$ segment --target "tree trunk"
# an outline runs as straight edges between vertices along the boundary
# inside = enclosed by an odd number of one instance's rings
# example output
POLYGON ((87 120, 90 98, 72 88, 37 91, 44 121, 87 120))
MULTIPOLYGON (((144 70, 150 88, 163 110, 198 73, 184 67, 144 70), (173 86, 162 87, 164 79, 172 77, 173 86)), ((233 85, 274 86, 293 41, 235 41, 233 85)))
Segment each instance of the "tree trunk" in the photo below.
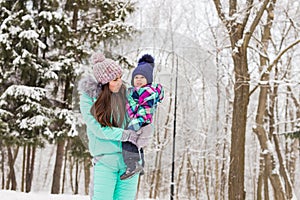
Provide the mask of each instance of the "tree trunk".
MULTIPOLYGON (((233 55, 235 76, 234 91, 233 114, 232 118, 231 139, 230 161, 229 178, 229 200, 240 200, 245 199, 244 182, 244 174, 245 152, 245 138, 247 118, 247 110, 249 99, 249 76, 247 62, 247 53, 246 48, 240 48, 239 52, 233 55)), ((234 44, 239 40, 235 38, 236 42, 234 44)))
POLYGON ((53 174, 53 179, 52 183, 51 194, 59 194, 60 188, 61 175, 63 159, 64 155, 64 150, 65 142, 63 139, 59 139, 57 142, 57 148, 56 155, 55 166, 53 174))
POLYGON ((6 189, 9 189, 9 188, 11 182, 11 186, 10 188, 12 190, 16 190, 17 185, 15 173, 14 166, 15 160, 10 146, 7 146, 8 154, 8 159, 9 171, 9 175, 6 185, 6 189))
POLYGON ((268 200, 270 199, 269 194, 269 187, 268 178, 269 180, 268 176, 268 172, 267 165, 265 163, 267 159, 267 156, 265 155, 263 155, 263 161, 265 165, 264 164, 263 173, 264 191, 264 200, 268 200))
POLYGON ((77 28, 78 15, 79 7, 78 9, 78 4, 75 3, 74 6, 73 14, 72 23, 72 27, 76 32, 77 28))
POLYGON ((24 192, 25 190, 24 191, 25 181, 25 173, 26 157, 26 149, 27 145, 25 143, 23 149, 23 153, 22 168, 21 183, 21 191, 24 192))
MULTIPOLYGON (((182 180, 183 173, 182 173, 184 166, 185 154, 184 152, 182 159, 180 167, 179 165, 178 177, 176 183, 176 187, 179 188, 180 188, 180 184, 182 180)), ((178 195, 179 191, 180 190, 176 190, 175 199, 179 199, 178 195)), ((186 184, 185 187, 183 188, 186 188, 186 184)))
MULTIPOLYGON (((278 88, 277 84, 275 83, 273 90, 273 94, 272 92, 270 96, 271 101, 270 110, 270 124, 269 128, 271 135, 272 133, 274 144, 275 144, 275 148, 277 155, 280 167, 280 175, 282 176, 285 183, 284 186, 285 186, 286 196, 289 200, 290 199, 293 197, 293 188, 291 180, 285 165, 284 164, 284 159, 280 150, 278 134, 275 134, 275 110, 274 112, 275 102, 276 96, 278 96, 277 92, 278 88)), ((275 76, 276 77, 278 77, 277 71, 276 69, 275 76)))
POLYGON ((79 179, 78 181, 79 177, 79 162, 77 158, 75 161, 75 187, 74 194, 78 194, 79 186, 79 179))
MULTIPOLYGON (((295 176, 296 162, 298 157, 296 156, 299 151, 299 145, 300 139, 297 139, 296 137, 292 143, 291 149, 289 153, 288 153, 289 155, 286 162, 288 166, 288 169, 290 176, 291 183, 294 185, 295 180, 295 176)), ((287 86, 287 90, 289 93, 290 97, 295 105, 296 109, 296 118, 299 119, 300 119, 300 101, 299 103, 297 96, 296 98, 290 86, 287 86)), ((289 97, 287 97, 287 103, 288 101, 289 97)), ((286 129, 285 132, 287 131, 286 129)), ((288 106, 288 103, 287 104, 288 106)))
MULTIPOLYGON (((205 155, 204 158, 204 162, 203 160, 204 164, 203 162, 204 168, 203 166, 204 181, 205 188, 206 192, 206 196, 207 200, 210 200, 209 189, 209 180, 208 173, 207 162, 209 162, 207 158, 206 157, 205 155)), ((207 149, 206 147, 205 149, 207 149)))
POLYGON ((62 188, 61 193, 64 194, 64 190, 66 175, 67 161, 68 161, 67 158, 69 156, 67 156, 69 148, 70 148, 71 143, 69 138, 68 138, 66 147, 64 155, 64 162, 63 175, 62 184, 62 188))
POLYGON ((84 175, 85 179, 84 177, 85 182, 84 187, 85 185, 85 195, 88 195, 89 194, 89 190, 90 176, 90 167, 91 169, 90 162, 91 162, 89 158, 85 158, 84 161, 84 175))
POLYGON ((74 157, 69 156, 68 159, 70 164, 69 165, 69 171, 70 183, 73 194, 75 191, 75 187, 73 181, 74 183, 73 178, 73 170, 75 162, 75 161, 74 157))
POLYGON ((193 177, 194 179, 193 167, 191 161, 191 155, 188 151, 187 154, 187 161, 186 165, 187 171, 186 177, 187 189, 188 199, 192 199, 194 196, 193 191, 194 193, 194 185, 192 185, 193 177))
MULTIPOLYGON (((226 107, 227 113, 226 111, 225 121, 224 132, 225 136, 224 139, 224 143, 222 155, 223 159, 222 161, 221 176, 221 189, 220 196, 222 200, 225 200, 226 198, 226 191, 225 193, 227 182, 227 176, 228 178, 227 171, 228 167, 226 164, 227 160, 228 148, 229 145, 227 145, 228 143, 226 136, 229 136, 229 126, 230 118, 229 113, 231 113, 232 107, 233 106, 231 102, 229 100, 228 103, 226 107)), ((229 87, 227 85, 226 90, 226 99, 229 99, 230 97, 230 92, 229 90, 230 84, 229 87)))
POLYGON ((262 195, 263 181, 264 165, 263 155, 261 153, 259 163, 259 173, 258 178, 257 189, 256 196, 257 194, 256 200, 262 200, 262 195))
MULTIPOLYGON (((227 184, 226 179, 227 175, 226 171, 227 171, 225 165, 226 167, 226 139, 224 139, 224 140, 222 155, 223 160, 222 158, 221 174, 221 178, 220 193, 220 198, 221 200, 225 200, 226 199, 225 196, 226 198, 225 192, 226 182, 227 184)), ((226 120, 227 122, 227 119, 226 120)))
POLYGON ((4 147, 3 149, 4 145, 3 141, 4 140, 0 139, 0 144, 1 160, 1 172, 2 176, 1 177, 2 180, 1 185, 2 183, 1 189, 3 190, 5 187, 5 171, 4 167, 5 163, 5 158, 4 147))
POLYGON ((31 146, 33 147, 29 146, 30 148, 27 149, 28 156, 27 159, 27 167, 26 172, 27 170, 26 179, 26 191, 27 193, 31 191, 32 182, 33 178, 33 173, 34 169, 35 157, 36 147, 35 145, 31 146))
POLYGON ((25 191, 26 193, 30 192, 30 182, 31 178, 30 169, 30 163, 31 159, 30 161, 31 155, 31 146, 29 143, 27 146, 27 151, 26 155, 27 153, 26 166, 25 182, 26 183, 25 186, 25 191))
POLYGON ((238 10, 237 0, 228 0, 229 14, 225 13, 220 0, 213 0, 217 12, 220 19, 224 24, 229 34, 232 51, 232 55, 234 66, 235 79, 234 88, 234 96, 231 135, 230 167, 229 172, 229 185, 228 192, 229 200, 238 200, 247 198, 244 189, 244 174, 245 152, 245 138, 247 119, 247 111, 249 100, 249 84, 250 78, 248 70, 247 55, 247 50, 249 42, 254 32, 262 17, 267 5, 269 4, 269 0, 264 0, 257 12, 254 19, 249 26, 249 30, 245 33, 244 30, 248 22, 252 7, 253 1, 247 1, 246 13, 242 15, 236 11, 238 10), (244 20, 240 21, 228 19, 229 18, 225 16, 234 17, 236 14, 244 20))
POLYGON ((200 163, 201 162, 197 161, 196 169, 195 178, 195 191, 196 189, 195 194, 196 200, 199 200, 200 199, 200 195, 201 191, 200 185, 202 185, 202 182, 200 182, 201 178, 200 169, 200 163))
POLYGON ((158 155, 158 160, 155 172, 156 172, 155 179, 155 183, 154 194, 153 196, 155 199, 159 197, 160 187, 161 175, 161 171, 162 157, 162 153, 160 150, 160 153, 158 155))

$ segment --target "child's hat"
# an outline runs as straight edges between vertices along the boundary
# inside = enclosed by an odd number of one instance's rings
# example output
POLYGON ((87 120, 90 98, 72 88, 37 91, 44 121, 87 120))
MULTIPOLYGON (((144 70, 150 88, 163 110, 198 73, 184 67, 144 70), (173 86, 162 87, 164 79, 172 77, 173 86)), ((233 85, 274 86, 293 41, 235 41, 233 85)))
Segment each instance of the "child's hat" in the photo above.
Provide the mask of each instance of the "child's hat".
POLYGON ((137 67, 134 70, 132 74, 132 78, 131 83, 133 86, 134 77, 137 75, 141 75, 145 77, 147 81, 147 85, 148 84, 153 82, 153 75, 154 63, 154 59, 151 55, 147 54, 145 54, 139 59, 137 67))
POLYGON ((117 78, 117 77, 122 75, 123 71, 123 69, 114 61, 105 57, 102 53, 96 52, 98 53, 94 53, 91 58, 91 62, 93 67, 93 72, 94 76, 99 83, 104 84, 105 84, 117 78))

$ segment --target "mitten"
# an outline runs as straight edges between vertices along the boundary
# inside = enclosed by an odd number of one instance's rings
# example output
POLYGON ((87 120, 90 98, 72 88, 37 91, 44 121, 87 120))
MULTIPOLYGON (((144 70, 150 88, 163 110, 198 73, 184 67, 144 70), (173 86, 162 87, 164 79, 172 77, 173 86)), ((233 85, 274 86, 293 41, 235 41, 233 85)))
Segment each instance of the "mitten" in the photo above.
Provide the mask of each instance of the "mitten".
POLYGON ((132 130, 124 130, 122 134, 121 141, 125 142, 128 141, 136 145, 138 137, 138 136, 137 132, 136 132, 132 130))
POLYGON ((137 130, 137 135, 139 135, 138 139, 137 137, 136 145, 139 149, 144 147, 148 145, 153 137, 154 132, 154 128, 153 125, 149 124, 150 125, 147 125, 143 127, 138 131, 137 130))

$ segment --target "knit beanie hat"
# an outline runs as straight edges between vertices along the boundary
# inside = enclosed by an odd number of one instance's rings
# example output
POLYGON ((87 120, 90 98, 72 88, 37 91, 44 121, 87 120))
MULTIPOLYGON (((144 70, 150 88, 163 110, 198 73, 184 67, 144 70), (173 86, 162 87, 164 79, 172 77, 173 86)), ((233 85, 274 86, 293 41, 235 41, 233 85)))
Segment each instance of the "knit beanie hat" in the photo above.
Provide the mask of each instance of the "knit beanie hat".
POLYGON ((154 59, 151 55, 147 54, 145 54, 139 59, 137 67, 134 70, 132 74, 131 84, 134 85, 134 77, 137 75, 141 75, 145 77, 147 81, 147 85, 148 84, 153 82, 153 75, 154 63, 154 59))
POLYGON ((94 53, 91 58, 91 62, 93 67, 93 72, 94 76, 99 83, 104 84, 105 84, 115 79, 116 79, 117 76, 122 75, 123 71, 123 69, 114 61, 105 57, 102 53, 96 52, 98 53, 94 53))

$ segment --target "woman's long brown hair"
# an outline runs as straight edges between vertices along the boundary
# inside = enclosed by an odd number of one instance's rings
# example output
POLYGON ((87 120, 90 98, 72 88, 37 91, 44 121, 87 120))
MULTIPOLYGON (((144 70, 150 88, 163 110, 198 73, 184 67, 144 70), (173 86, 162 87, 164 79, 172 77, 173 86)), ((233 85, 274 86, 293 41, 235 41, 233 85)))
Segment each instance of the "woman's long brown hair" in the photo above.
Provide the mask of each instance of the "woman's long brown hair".
POLYGON ((106 84, 102 86, 102 89, 100 94, 96 101, 93 105, 91 109, 91 112, 96 119, 102 126, 117 127, 122 127, 123 123, 125 119, 126 107, 126 88, 124 84, 123 83, 118 93, 112 93, 109 89, 109 84, 106 84))

